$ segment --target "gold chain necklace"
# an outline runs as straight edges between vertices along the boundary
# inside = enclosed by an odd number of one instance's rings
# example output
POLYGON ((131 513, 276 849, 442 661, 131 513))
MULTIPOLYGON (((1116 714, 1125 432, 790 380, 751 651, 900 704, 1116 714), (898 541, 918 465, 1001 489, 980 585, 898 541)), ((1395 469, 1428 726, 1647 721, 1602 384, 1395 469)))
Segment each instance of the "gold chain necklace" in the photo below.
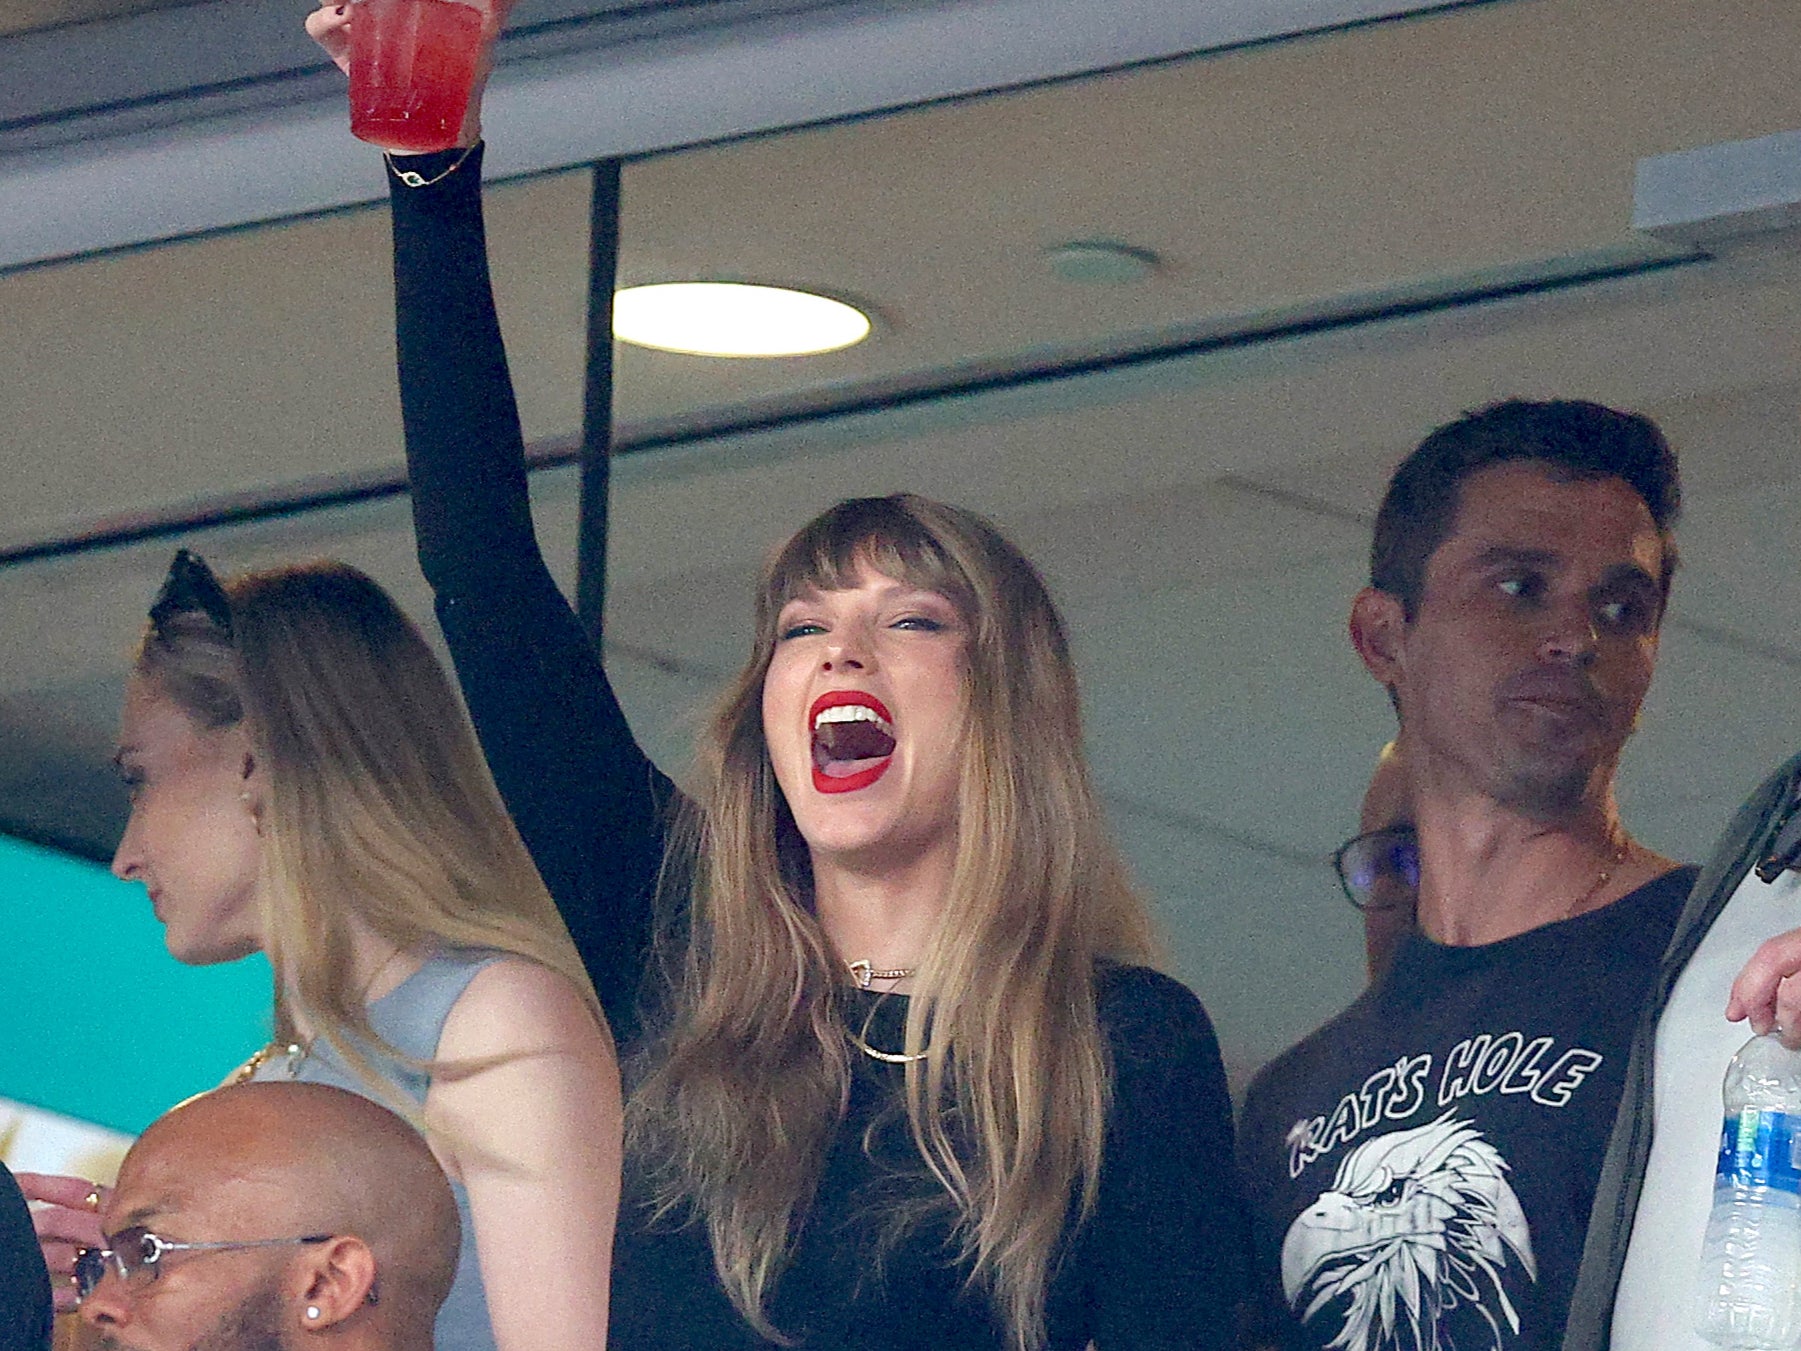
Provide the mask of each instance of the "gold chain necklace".
POLYGON ((878 1000, 865 1017, 861 1030, 854 1033, 846 1029, 846 1035, 859 1050, 872 1059, 886 1064, 903 1065, 925 1061, 930 1055, 930 1048, 914 1053, 884 1051, 870 1045, 866 1037, 879 1004, 878 1000))
POLYGON ((1562 918, 1567 921, 1586 911, 1590 902, 1599 894, 1628 856, 1631 846, 1630 839, 1621 839, 1612 855, 1605 861, 1593 883, 1568 908, 1562 918))
POLYGON ((1631 843, 1630 839, 1621 839, 1611 854, 1603 863, 1594 880, 1569 906, 1555 922, 1563 922, 1582 914, 1594 898, 1606 885, 1630 853, 1631 843))
MULTIPOLYGON (((312 1039, 308 1038, 282 1045, 272 1041, 259 1050, 235 1072, 230 1081, 233 1086, 252 1081, 262 1066, 269 1063, 279 1056, 285 1056, 286 1062, 282 1069, 285 1078, 289 1080, 297 1079, 300 1067, 311 1053, 312 1039)), ((364 999, 385 970, 406 951, 397 947, 376 967, 359 992, 359 1000, 364 999)))
POLYGON ((887 969, 875 969, 871 962, 865 959, 847 962, 848 969, 861 989, 869 991, 873 980, 896 981, 912 977, 918 968, 910 967, 887 969))
POLYGON ((285 1047, 271 1041, 255 1053, 233 1076, 230 1082, 233 1086, 254 1080, 259 1069, 279 1056, 285 1056, 284 1077, 290 1080, 297 1078, 299 1068, 310 1053, 310 1043, 296 1042, 288 1043, 285 1047))
MULTIPOLYGON (((885 1064, 903 1065, 922 1061, 928 1058, 929 1050, 913 1053, 883 1051, 872 1046, 867 1039, 870 1026, 882 1000, 887 998, 890 991, 882 991, 865 1016, 860 1032, 851 1032, 847 1027, 846 1034, 853 1044, 870 1058, 885 1064)), ((869 991, 874 980, 897 981, 911 977, 917 971, 915 967, 876 969, 868 959, 858 959, 846 964, 859 989, 869 991)))

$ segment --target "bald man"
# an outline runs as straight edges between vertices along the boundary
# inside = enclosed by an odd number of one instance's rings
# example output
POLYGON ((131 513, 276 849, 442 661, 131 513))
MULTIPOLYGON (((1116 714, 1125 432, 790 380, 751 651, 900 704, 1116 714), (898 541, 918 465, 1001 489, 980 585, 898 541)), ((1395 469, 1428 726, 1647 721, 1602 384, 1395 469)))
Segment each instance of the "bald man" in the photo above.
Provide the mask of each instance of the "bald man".
POLYGON ((108 1247, 89 1254, 78 1269, 82 1320, 102 1333, 98 1347, 111 1351, 432 1351, 434 1317, 453 1280, 460 1226, 448 1182, 421 1136, 399 1117, 365 1098, 324 1085, 272 1081, 228 1087, 191 1100, 155 1122, 133 1146, 100 1215, 108 1247))
MULTIPOLYGON (((1414 927, 1416 898, 1414 883, 1403 869, 1391 866, 1372 875, 1370 893, 1363 906, 1367 973, 1372 982, 1386 973, 1403 935, 1414 927)), ((1366 836, 1413 825, 1412 795, 1398 738, 1384 745, 1361 806, 1360 829, 1366 836)), ((1413 876, 1417 876, 1417 846, 1412 847, 1413 876)))

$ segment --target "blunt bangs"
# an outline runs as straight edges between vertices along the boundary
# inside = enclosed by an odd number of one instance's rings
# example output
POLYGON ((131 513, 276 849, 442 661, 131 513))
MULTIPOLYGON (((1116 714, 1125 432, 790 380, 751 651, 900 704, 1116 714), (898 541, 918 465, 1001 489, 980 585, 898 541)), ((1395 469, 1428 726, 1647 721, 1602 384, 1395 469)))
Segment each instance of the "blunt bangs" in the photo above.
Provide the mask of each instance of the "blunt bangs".
POLYGON ((858 572, 867 568, 912 586, 946 596, 966 619, 973 618, 977 609, 972 583, 930 526, 913 512, 907 494, 889 497, 850 499, 821 514, 790 539, 771 564, 761 598, 763 624, 768 625, 790 600, 815 592, 847 589, 855 585, 858 572))

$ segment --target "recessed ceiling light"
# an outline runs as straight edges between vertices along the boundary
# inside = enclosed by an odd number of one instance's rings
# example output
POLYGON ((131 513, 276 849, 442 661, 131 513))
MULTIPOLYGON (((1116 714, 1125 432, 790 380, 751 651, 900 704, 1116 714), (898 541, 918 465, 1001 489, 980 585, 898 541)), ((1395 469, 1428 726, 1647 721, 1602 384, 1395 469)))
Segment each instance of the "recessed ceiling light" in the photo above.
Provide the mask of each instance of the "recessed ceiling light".
POLYGON ((621 341, 672 352, 723 357, 770 357, 817 354, 845 348, 863 340, 872 329, 868 316, 850 305, 816 294, 772 286, 722 282, 685 282, 636 286, 617 291, 614 301, 614 333, 621 341))
POLYGON ((1045 250, 1045 258, 1052 273, 1062 280, 1080 283, 1110 285, 1129 284, 1145 280, 1157 270, 1161 259, 1152 251, 1113 240, 1098 239, 1074 241, 1045 250))

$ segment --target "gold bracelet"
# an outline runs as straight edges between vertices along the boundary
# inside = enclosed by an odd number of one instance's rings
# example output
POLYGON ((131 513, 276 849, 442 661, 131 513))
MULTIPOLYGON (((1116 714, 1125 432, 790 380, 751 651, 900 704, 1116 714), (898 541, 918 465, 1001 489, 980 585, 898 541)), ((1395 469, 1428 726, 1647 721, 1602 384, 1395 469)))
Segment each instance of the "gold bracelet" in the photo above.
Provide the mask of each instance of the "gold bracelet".
POLYGON ((430 179, 412 170, 403 170, 396 165, 392 151, 383 151, 384 159, 390 172, 404 185, 414 189, 434 186, 441 182, 459 169, 479 145, 480 141, 468 147, 447 167, 430 179))

